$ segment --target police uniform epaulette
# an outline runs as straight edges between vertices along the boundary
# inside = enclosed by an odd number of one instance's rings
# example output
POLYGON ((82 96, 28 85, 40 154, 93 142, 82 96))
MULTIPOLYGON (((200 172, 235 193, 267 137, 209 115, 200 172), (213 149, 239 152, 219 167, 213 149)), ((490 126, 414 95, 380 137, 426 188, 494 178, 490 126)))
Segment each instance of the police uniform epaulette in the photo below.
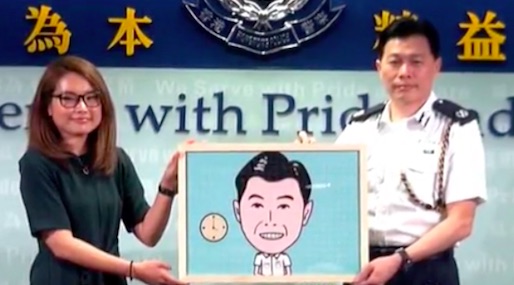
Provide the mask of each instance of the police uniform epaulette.
POLYGON ((385 103, 382 103, 375 105, 367 109, 363 109, 355 113, 354 113, 349 122, 351 123, 354 122, 361 122, 365 121, 372 116, 382 112, 384 109, 386 105, 385 103))
POLYGON ((469 123, 478 118, 477 112, 473 110, 469 110, 449 100, 443 99, 439 99, 433 103, 433 110, 451 119, 452 120, 457 122, 462 125, 469 123))

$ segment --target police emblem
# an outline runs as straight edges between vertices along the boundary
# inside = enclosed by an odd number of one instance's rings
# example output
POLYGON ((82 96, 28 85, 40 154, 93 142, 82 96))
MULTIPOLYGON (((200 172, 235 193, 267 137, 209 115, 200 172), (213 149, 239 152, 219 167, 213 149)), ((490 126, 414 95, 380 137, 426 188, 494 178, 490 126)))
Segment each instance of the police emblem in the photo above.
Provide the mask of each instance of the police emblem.
POLYGON ((335 22, 346 5, 334 6, 330 0, 183 0, 186 8, 197 23, 210 33, 230 45, 260 55, 265 55, 300 46, 303 43, 321 34, 335 22))

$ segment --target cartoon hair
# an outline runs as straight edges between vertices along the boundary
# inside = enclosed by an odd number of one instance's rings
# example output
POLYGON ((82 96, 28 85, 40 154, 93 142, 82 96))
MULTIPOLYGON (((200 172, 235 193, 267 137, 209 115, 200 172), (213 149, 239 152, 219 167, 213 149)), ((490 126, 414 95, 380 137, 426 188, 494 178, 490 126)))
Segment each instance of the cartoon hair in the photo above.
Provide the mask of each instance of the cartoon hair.
POLYGON ((274 151, 265 151, 267 152, 262 152, 255 156, 245 165, 243 167, 235 178, 235 184, 238 196, 238 201, 240 201, 243 195, 249 180, 253 177, 259 177, 269 182, 274 182, 289 178, 293 178, 298 182, 304 203, 307 204, 310 198, 312 187, 311 179, 304 165, 298 161, 289 161, 287 157, 280 152, 274 151))

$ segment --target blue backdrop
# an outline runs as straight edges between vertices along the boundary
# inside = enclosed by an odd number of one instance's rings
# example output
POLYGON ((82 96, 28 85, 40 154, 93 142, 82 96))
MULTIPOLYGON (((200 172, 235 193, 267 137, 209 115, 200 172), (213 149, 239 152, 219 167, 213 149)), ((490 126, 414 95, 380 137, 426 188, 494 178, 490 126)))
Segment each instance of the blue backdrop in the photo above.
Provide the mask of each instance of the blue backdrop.
MULTIPOLYGON (((258 56, 237 48, 229 48, 226 43, 210 34, 195 21, 181 0, 152 1, 134 0, 102 1, 98 0, 52 1, 18 0, 4 3, 0 12, 0 23, 3 37, 0 43, 0 65, 44 65, 57 54, 55 49, 29 54, 24 43, 37 21, 27 19, 29 5, 37 8, 44 3, 61 16, 71 34, 68 52, 84 56, 101 66, 121 67, 216 68, 238 69, 261 68, 328 70, 369 70, 374 68, 375 14, 382 18, 382 12, 388 11, 393 15, 399 15, 406 9, 421 18, 430 19, 440 31, 445 71, 478 71, 505 72, 514 70, 514 65, 507 60, 503 61, 477 60, 473 61, 459 61, 458 56, 464 48, 456 44, 467 31, 458 24, 471 21, 466 12, 475 12, 479 36, 485 37, 490 34, 479 26, 488 10, 498 14, 484 28, 494 25, 500 19, 506 28, 496 30, 506 35, 507 39, 499 48, 506 55, 514 55, 514 45, 508 45, 508 37, 513 33, 508 27, 514 25, 514 17, 508 17, 514 5, 511 1, 487 1, 473 0, 453 2, 450 6, 446 0, 422 1, 400 0, 330 0, 331 7, 347 6, 328 29, 312 40, 302 43, 299 48, 266 56, 258 56), (108 22, 109 17, 125 17, 127 7, 135 8, 135 18, 150 17, 152 24, 140 24, 141 29, 154 43, 147 49, 141 46, 137 47, 133 56, 127 56, 124 47, 114 46, 111 50, 107 50, 120 25, 108 22)), ((56 29, 48 27, 47 32, 56 29)), ((193 2, 205 0, 185 0, 193 2)))

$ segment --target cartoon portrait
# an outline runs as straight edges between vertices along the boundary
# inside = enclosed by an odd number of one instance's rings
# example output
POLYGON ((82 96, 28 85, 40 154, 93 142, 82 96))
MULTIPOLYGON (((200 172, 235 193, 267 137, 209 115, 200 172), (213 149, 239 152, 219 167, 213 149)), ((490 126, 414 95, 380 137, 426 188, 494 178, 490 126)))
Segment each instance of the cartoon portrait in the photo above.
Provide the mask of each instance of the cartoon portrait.
POLYGON ((235 144, 213 143, 187 145, 179 176, 178 241, 177 245, 179 274, 180 279, 191 284, 220 283, 229 284, 274 284, 321 283, 339 284, 351 281, 369 259, 366 217, 366 180, 359 175, 366 172, 366 154, 357 146, 347 146, 332 144, 301 145, 297 144, 235 144))
POLYGON ((235 185, 237 196, 233 203, 235 217, 246 240, 257 252, 253 261, 253 274, 263 276, 279 276, 292 275, 292 268, 293 262, 287 252, 301 237, 303 229, 307 226, 313 210, 313 202, 311 198, 312 185, 310 176, 304 165, 298 161, 291 161, 279 151, 264 151, 255 156, 243 166, 235 178, 235 185))

